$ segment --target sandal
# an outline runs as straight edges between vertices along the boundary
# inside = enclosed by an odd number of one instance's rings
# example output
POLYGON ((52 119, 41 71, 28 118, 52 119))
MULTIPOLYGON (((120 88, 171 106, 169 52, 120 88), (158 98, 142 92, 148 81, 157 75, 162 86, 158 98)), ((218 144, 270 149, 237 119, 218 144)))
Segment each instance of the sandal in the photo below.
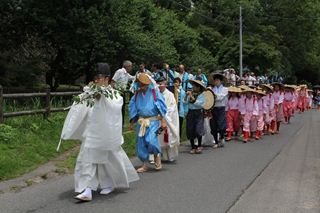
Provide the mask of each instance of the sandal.
POLYGON ((193 148, 190 152, 190 154, 195 154, 196 152, 195 148, 194 150, 193 148))
POLYGON ((80 194, 74 197, 77 201, 78 200, 84 202, 90 202, 92 199, 92 197, 86 196, 82 194, 80 194))
POLYGON ((201 154, 202 153, 202 149, 200 149, 200 147, 196 149, 195 152, 197 154, 201 154))
POLYGON ((145 165, 143 165, 143 166, 139 168, 136 170, 138 174, 139 173, 143 173, 147 171, 148 171, 148 167, 145 165))
POLYGON ((162 169, 161 158, 162 157, 158 156, 155 158, 155 169, 158 171, 162 169))

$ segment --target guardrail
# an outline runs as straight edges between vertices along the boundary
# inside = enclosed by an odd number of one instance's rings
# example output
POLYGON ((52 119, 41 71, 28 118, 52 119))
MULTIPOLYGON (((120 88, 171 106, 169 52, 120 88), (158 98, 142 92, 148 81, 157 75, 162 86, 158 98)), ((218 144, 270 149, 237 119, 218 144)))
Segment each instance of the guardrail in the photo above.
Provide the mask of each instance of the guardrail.
POLYGON ((46 88, 45 92, 41 93, 19 93, 7 94, 3 94, 3 88, 0 84, 0 123, 4 123, 3 122, 5 118, 20 116, 26 115, 43 114, 44 118, 48 118, 51 112, 61 112, 69 110, 65 108, 52 108, 51 105, 51 97, 58 96, 68 96, 77 95, 81 93, 80 91, 78 92, 51 92, 49 87, 46 88), (45 108, 43 109, 30 110, 13 112, 4 112, 3 109, 4 99, 10 99, 29 98, 33 98, 36 97, 44 97, 45 99, 45 108))

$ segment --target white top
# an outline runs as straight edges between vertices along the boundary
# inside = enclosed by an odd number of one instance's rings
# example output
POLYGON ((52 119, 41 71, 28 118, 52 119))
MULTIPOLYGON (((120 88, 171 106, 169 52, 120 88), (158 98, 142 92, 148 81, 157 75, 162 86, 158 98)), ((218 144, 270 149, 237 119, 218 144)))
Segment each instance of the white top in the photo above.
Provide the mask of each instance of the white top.
POLYGON ((122 130, 122 118, 121 111, 123 103, 123 98, 119 95, 113 99, 109 98, 101 97, 100 100, 95 100, 95 103, 93 107, 87 107, 86 104, 73 104, 70 110, 64 123, 63 129, 61 134, 61 138, 65 140, 81 140, 83 144, 83 148, 103 150, 118 150, 123 143, 122 130))
MULTIPOLYGON (((174 94, 167 89, 166 88, 162 94, 165 100, 167 107, 167 112, 165 118, 168 128, 169 132, 168 130, 169 141, 168 145, 171 147, 176 146, 174 145, 180 144, 179 127, 179 119, 178 108, 175 101, 174 94)), ((159 137, 161 142, 163 142, 163 135, 160 135, 159 137)), ((162 143, 160 144, 163 145, 162 143)))
POLYGON ((227 88, 222 85, 218 86, 220 87, 215 86, 213 89, 213 93, 214 92, 216 96, 215 105, 214 107, 225 107, 227 102, 228 96, 228 88, 227 88))
POLYGON ((248 81, 247 79, 248 83, 249 87, 250 86, 254 84, 255 84, 256 80, 256 78, 252 76, 249 76, 248 81))
POLYGON ((117 83, 123 85, 127 85, 129 81, 133 81, 135 78, 135 77, 131 75, 127 72, 125 68, 120 68, 122 69, 118 69, 115 73, 112 79, 113 80, 117 83))

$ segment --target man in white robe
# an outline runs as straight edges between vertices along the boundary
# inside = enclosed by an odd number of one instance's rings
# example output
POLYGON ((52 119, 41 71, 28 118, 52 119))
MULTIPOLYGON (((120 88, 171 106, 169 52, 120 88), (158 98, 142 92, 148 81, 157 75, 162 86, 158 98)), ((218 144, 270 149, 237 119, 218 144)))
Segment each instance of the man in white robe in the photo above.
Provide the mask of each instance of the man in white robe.
MULTIPOLYGON (((103 95, 96 95, 94 107, 89 107, 85 104, 74 104, 71 108, 65 121, 61 136, 62 140, 71 139, 80 140, 82 143, 76 164, 74 177, 75 179, 75 192, 80 193, 75 198, 81 201, 92 201, 92 190, 95 191, 99 188, 101 189, 100 193, 105 195, 110 193, 117 188, 129 188, 129 183, 135 181, 140 180, 134 167, 121 146, 123 144, 122 127, 122 120, 121 109, 124 101, 120 95, 115 95, 112 99, 108 98, 103 95)), ((105 63, 99 63, 95 83, 99 85, 107 85, 109 78, 109 66, 105 63)), ((114 94, 115 91, 110 87, 114 94)))
POLYGON ((167 112, 165 118, 166 124, 167 122, 167 127, 158 137, 158 139, 160 143, 162 151, 162 160, 171 162, 175 161, 178 155, 179 150, 178 148, 180 144, 179 127, 179 116, 178 109, 173 93, 169 91, 166 87, 167 86, 165 78, 160 78, 157 82, 159 85, 159 89, 161 93, 164 97, 167 108, 167 112))

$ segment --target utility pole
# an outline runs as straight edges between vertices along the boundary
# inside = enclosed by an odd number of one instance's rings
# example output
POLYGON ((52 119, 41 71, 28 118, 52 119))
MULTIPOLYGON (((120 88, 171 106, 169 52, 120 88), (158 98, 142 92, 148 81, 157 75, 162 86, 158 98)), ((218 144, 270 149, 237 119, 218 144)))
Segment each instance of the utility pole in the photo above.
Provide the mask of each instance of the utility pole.
POLYGON ((240 40, 240 56, 239 60, 240 64, 240 79, 242 79, 243 75, 243 70, 242 55, 242 51, 243 47, 242 44, 242 8, 240 5, 240 20, 239 18, 240 26, 239 34, 240 40))

